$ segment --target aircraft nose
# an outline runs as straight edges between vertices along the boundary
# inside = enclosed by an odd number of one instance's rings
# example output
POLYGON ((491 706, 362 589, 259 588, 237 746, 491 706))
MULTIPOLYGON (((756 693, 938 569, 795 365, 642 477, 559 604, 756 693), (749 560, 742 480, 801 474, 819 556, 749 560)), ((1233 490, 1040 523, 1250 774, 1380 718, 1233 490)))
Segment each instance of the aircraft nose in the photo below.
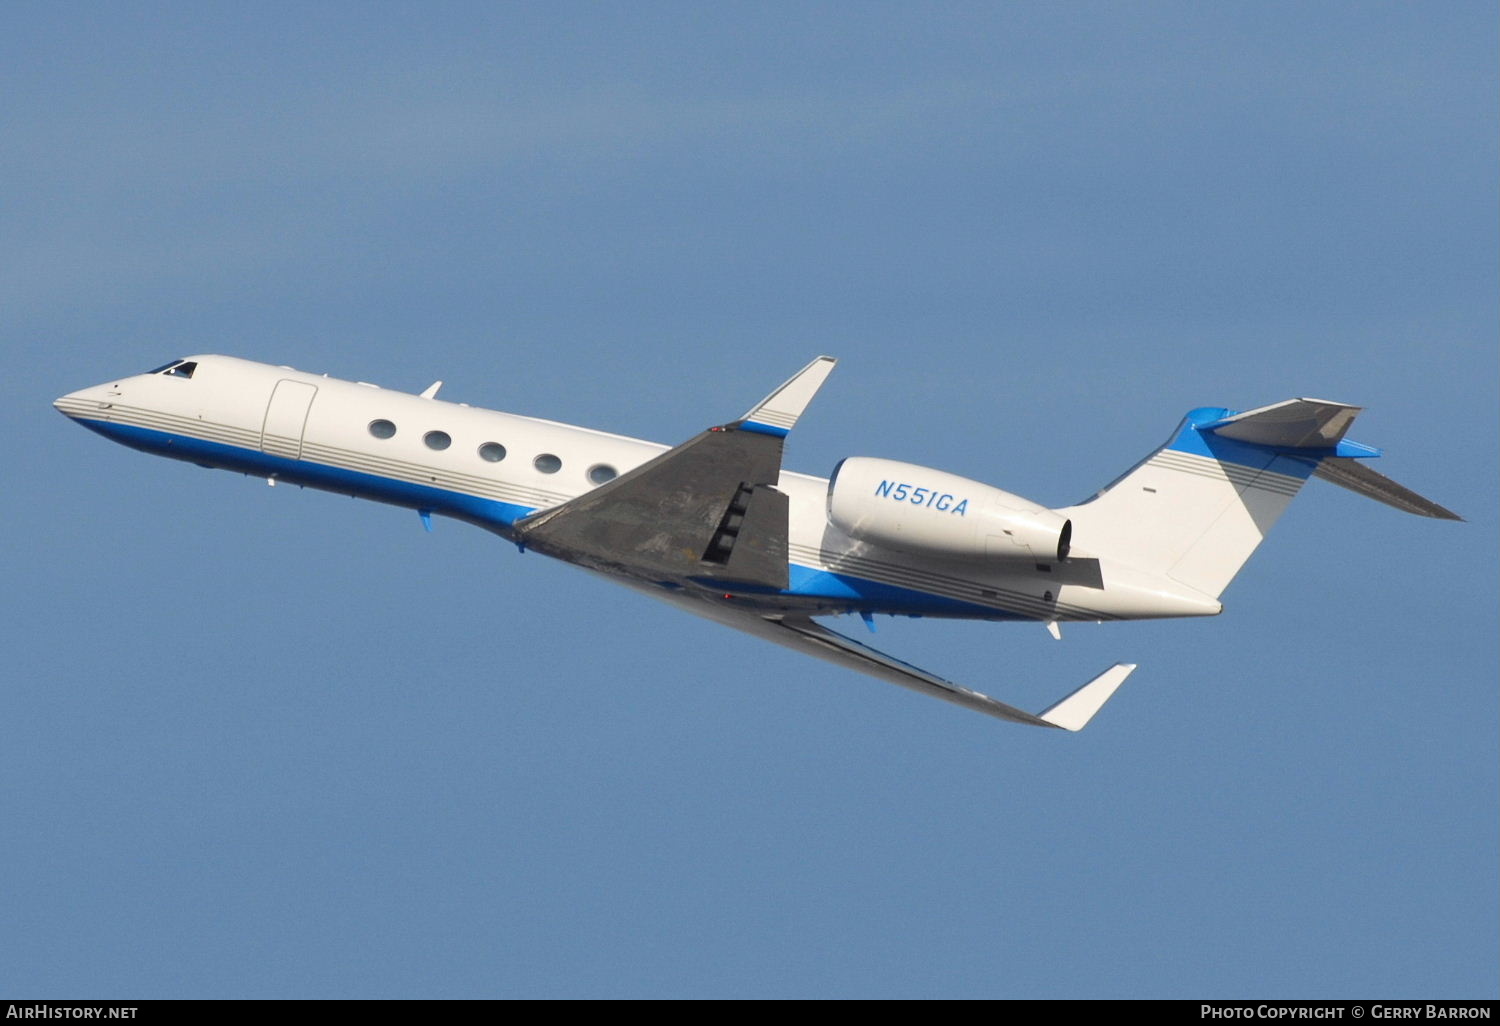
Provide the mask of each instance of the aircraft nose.
POLYGON ((96 413, 109 405, 109 400, 104 393, 113 386, 94 386, 66 394, 54 400, 53 407, 68 418, 74 419, 96 413))
POLYGON ((84 396, 83 390, 66 394, 54 400, 53 406, 57 411, 70 418, 75 418, 81 414, 85 406, 95 406, 96 404, 88 401, 84 396))

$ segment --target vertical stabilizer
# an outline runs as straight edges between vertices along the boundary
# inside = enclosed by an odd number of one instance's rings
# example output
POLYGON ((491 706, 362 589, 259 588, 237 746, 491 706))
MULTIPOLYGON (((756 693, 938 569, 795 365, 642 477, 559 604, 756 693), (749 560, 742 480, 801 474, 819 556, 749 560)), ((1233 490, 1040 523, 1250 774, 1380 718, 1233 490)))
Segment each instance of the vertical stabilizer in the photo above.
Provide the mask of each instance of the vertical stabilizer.
POLYGON ((1055 511, 1072 520, 1079 550, 1163 576, 1215 599, 1224 591, 1310 476, 1319 476, 1402 509, 1430 516, 1458 519, 1456 515, 1354 462, 1380 455, 1380 451, 1343 439, 1361 408, 1325 400, 1296 399, 1241 413, 1217 407, 1192 410, 1166 444, 1087 503, 1055 511))

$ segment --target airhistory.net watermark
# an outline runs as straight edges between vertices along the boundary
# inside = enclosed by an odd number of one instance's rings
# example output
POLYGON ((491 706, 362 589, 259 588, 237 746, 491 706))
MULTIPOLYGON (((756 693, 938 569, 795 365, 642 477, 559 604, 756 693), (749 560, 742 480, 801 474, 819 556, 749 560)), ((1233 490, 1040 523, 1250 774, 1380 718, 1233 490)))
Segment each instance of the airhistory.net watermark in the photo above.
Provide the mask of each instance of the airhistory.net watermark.
POLYGON ((5 1019, 134 1019, 138 1006, 80 1006, 58 1005, 43 1003, 27 1003, 23 1004, 7 1004, 5 1019))

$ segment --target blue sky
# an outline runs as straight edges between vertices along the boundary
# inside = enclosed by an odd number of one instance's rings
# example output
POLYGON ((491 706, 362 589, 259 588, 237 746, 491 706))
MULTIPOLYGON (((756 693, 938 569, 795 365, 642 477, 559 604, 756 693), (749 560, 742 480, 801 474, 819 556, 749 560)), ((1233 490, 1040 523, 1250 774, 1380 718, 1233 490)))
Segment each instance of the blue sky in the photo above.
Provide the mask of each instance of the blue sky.
POLYGON ((1492 4, 593 4, 7 6, 0 15, 0 310, 5 527, 0 730, 0 995, 79 997, 799 996, 984 997, 1494 997, 1497 989, 1497 420, 1496 14, 1492 4), (1037 709, 1117 659, 1142 667, 1084 734, 1016 728, 754 642, 445 521, 427 536, 414 514, 147 458, 80 431, 48 408, 58 394, 195 351, 228 353, 416 391, 443 377, 445 397, 674 443, 741 411, 818 352, 843 361, 789 443, 788 466, 820 474, 848 454, 933 464, 1057 506, 1086 497, 1161 441, 1187 408, 1319 396, 1368 406, 1352 437, 1387 450, 1379 469, 1468 517, 1462 526, 1413 518, 1314 481, 1207 621, 1070 626, 1057 644, 1038 626, 882 623, 881 646, 954 679, 1037 709))

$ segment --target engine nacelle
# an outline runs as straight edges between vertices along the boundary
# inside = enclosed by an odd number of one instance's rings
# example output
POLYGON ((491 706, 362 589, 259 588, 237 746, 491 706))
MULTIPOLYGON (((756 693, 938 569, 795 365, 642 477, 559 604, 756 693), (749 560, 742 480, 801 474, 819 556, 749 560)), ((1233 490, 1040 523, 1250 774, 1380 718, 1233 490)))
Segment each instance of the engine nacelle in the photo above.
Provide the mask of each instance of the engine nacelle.
POLYGON ((852 538, 910 552, 945 556, 1049 563, 1066 559, 1071 543, 1071 522, 1052 511, 994 487, 934 469, 882 459, 848 457, 837 466, 829 485, 827 505, 829 521, 852 538))

